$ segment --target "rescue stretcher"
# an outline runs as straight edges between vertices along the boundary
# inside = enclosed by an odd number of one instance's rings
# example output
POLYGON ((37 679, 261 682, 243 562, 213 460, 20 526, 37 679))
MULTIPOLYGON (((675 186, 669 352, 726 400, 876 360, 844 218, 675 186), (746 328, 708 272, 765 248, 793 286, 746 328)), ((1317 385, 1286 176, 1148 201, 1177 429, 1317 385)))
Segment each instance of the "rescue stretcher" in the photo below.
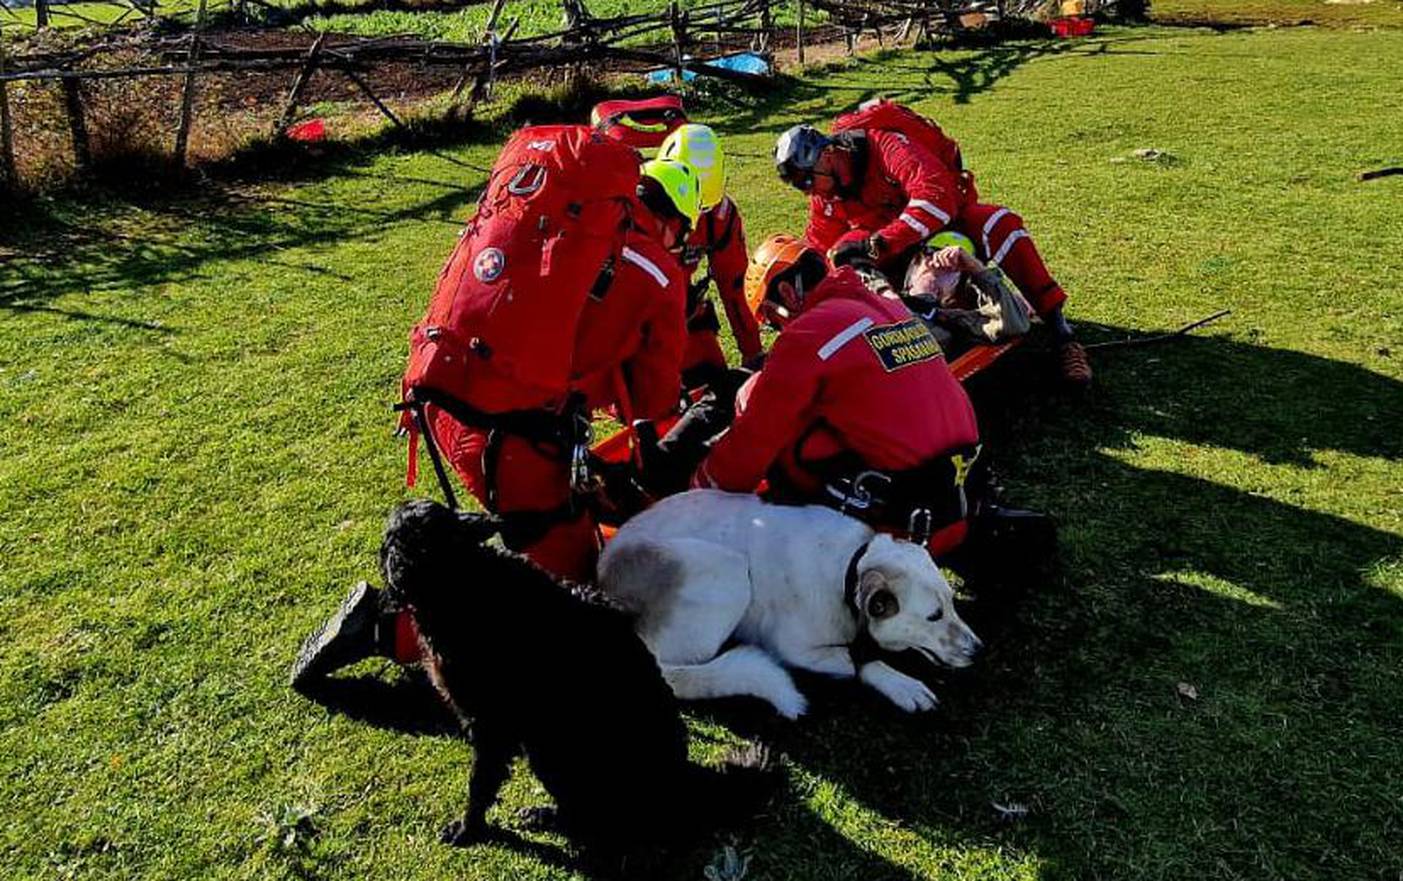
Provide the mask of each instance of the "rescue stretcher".
MULTIPOLYGON (((963 383, 986 369, 1022 341, 1022 336, 1002 343, 975 345, 958 356, 949 363, 949 370, 956 380, 963 383)), ((632 460, 635 454, 633 429, 626 424, 620 430, 595 443, 591 449, 594 455, 606 463, 619 464, 632 460)), ((676 415, 657 422, 656 427, 659 435, 664 435, 677 419, 676 415)))

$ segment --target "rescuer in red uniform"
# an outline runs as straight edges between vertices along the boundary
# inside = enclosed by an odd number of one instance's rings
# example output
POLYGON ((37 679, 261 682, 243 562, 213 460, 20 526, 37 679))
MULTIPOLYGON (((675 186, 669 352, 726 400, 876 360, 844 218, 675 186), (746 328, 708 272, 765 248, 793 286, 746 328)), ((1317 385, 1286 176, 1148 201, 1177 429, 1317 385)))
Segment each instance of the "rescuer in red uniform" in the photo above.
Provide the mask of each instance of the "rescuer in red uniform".
POLYGON ((692 486, 750 493, 767 479, 771 496, 779 500, 828 504, 880 527, 930 545, 933 554, 948 552, 964 538, 968 510, 963 485, 978 452, 979 434, 972 405, 959 383, 952 377, 938 345, 923 324, 899 301, 872 293, 852 269, 842 268, 830 273, 821 252, 790 236, 776 236, 760 247, 747 277, 748 296, 758 315, 782 328, 762 369, 740 391, 734 424, 712 447, 693 477, 692 486))
POLYGON ((1020 217, 1004 207, 979 202, 972 175, 963 169, 959 147, 933 123, 899 105, 879 100, 837 119, 829 136, 808 125, 795 126, 782 134, 776 146, 776 162, 781 178, 810 196, 809 221, 804 240, 839 265, 855 259, 870 259, 899 281, 913 247, 950 226, 975 241, 981 260, 1004 271, 1057 336, 1062 376, 1079 387, 1089 384, 1093 375, 1085 352, 1062 313, 1066 294, 1049 273, 1020 217))
MULTIPOLYGON (((685 274, 674 255, 700 213, 696 173, 678 161, 657 160, 646 163, 621 246, 594 284, 580 315, 571 365, 570 390, 584 397, 584 411, 611 406, 624 418, 660 418, 676 407, 685 342, 685 274)), ((489 510, 504 518, 504 539, 542 567, 561 577, 581 582, 592 581, 598 550, 598 531, 590 510, 574 497, 570 459, 554 446, 528 434, 468 425, 440 407, 428 407, 428 420, 438 446, 468 489, 489 510)), ((354 588, 335 615, 305 642, 291 676, 294 687, 307 688, 332 671, 377 653, 407 663, 418 659, 417 639, 407 614, 382 607, 379 592, 362 582, 354 588)))
POLYGON ((684 381, 690 389, 711 384, 728 366, 718 338, 720 325, 712 299, 706 295, 713 281, 744 364, 754 361, 762 350, 759 326, 745 299, 744 279, 749 261, 741 216, 733 200, 726 193, 726 158, 715 132, 707 125, 685 124, 670 133, 659 149, 659 158, 685 162, 696 171, 701 184, 702 214, 681 251, 681 260, 691 280, 688 294, 688 346, 684 366, 684 381), (695 278, 703 259, 707 265, 706 275, 695 278))

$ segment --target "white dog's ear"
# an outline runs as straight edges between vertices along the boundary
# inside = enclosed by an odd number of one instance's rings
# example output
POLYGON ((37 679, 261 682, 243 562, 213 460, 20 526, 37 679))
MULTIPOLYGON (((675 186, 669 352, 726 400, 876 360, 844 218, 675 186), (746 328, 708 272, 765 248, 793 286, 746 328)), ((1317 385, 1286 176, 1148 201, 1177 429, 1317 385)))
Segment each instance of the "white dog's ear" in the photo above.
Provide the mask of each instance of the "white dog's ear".
POLYGON ((872 569, 862 574, 860 585, 860 595, 862 599, 862 607, 870 619, 879 620, 894 616, 899 610, 899 603, 894 593, 886 587, 886 579, 880 571, 872 569))

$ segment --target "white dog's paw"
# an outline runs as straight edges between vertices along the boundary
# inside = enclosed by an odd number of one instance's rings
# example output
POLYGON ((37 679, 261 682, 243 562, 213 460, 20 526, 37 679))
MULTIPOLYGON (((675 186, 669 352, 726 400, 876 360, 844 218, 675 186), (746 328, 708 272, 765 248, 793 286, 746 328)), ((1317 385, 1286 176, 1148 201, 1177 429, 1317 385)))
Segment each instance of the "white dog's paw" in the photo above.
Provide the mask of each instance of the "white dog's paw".
POLYGON ((770 696, 770 701, 778 713, 786 719, 793 721, 801 717, 807 710, 807 700, 795 687, 789 690, 770 696))
POLYGON ((863 666, 859 672, 860 680, 882 694, 897 706, 909 713, 929 711, 937 707, 939 702, 932 690, 922 682, 904 674, 881 662, 872 662, 863 666))

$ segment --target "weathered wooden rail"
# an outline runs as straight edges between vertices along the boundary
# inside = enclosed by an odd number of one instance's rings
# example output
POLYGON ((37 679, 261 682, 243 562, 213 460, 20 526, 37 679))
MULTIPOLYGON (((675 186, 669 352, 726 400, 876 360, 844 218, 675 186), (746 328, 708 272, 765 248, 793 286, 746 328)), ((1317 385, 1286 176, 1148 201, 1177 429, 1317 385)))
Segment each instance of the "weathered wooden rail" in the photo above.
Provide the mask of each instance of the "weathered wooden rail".
MULTIPOLYGON (((517 37, 518 21, 501 21, 506 0, 494 0, 480 40, 470 43, 425 40, 409 36, 361 37, 341 34, 264 30, 286 45, 249 45, 249 29, 209 27, 207 0, 201 0, 182 25, 179 15, 167 16, 163 28, 111 29, 75 48, 56 50, 7 47, 6 28, 0 29, 0 186, 17 186, 20 177, 14 158, 15 105, 7 91, 13 82, 56 83, 61 87, 76 171, 82 172, 90 163, 89 135, 84 110, 84 83, 174 76, 181 79, 179 110, 170 155, 177 167, 185 164, 201 78, 217 75, 265 75, 284 71, 292 78, 272 133, 279 137, 295 120, 308 83, 319 71, 340 76, 396 127, 404 124, 373 87, 371 74, 393 65, 457 73, 451 96, 474 101, 489 95, 496 79, 570 66, 619 71, 671 69, 679 82, 688 73, 763 88, 763 78, 707 63, 720 56, 748 50, 765 54, 791 38, 776 25, 778 10, 798 4, 793 39, 801 65, 807 39, 806 6, 825 15, 827 28, 846 37, 850 53, 862 34, 870 32, 881 42, 928 39, 933 33, 959 31, 968 15, 998 18, 1030 15, 1044 0, 789 0, 723 0, 684 8, 675 0, 659 11, 602 18, 590 14, 583 0, 561 0, 566 26, 551 33, 517 37)), ((35 0, 38 28, 63 10, 44 0, 35 0)), ((124 8, 152 16, 156 8, 143 0, 111 0, 124 8)), ((0 16, 15 16, 10 0, 0 0, 0 16)), ((236 11, 265 0, 231 0, 236 11)))

